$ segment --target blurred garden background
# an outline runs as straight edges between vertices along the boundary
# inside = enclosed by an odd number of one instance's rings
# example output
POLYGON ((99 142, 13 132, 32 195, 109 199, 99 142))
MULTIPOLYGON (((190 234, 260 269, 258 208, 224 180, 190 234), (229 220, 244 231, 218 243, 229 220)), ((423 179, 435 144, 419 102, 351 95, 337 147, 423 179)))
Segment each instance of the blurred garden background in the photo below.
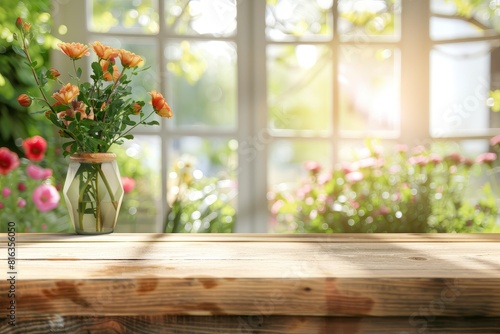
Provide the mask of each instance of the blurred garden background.
POLYGON ((3 224, 14 220, 25 232, 72 232, 63 197, 56 208, 42 213, 32 203, 32 190, 41 184, 52 184, 60 191, 68 161, 56 149, 60 140, 34 104, 27 110, 15 100, 23 92, 37 93, 29 70, 11 48, 17 16, 32 24, 40 35, 32 49, 40 69, 62 64, 58 41, 89 43, 98 40, 107 45, 127 49, 144 57, 147 69, 133 87, 134 96, 143 99, 152 88, 162 92, 173 109, 174 119, 154 129, 137 129, 134 140, 114 149, 127 188, 116 232, 274 232, 278 233, 397 232, 499 232, 500 164, 500 50, 500 2, 496 0, 218 0, 137 0, 128 2, 113 0, 60 0, 24 1, 3 0, 0 12, 0 145, 19 155, 20 166, 15 170, 0 176, 0 215, 3 224), (22 141, 40 134, 47 142, 46 157, 35 165, 52 171, 51 176, 34 180, 26 171, 31 163, 22 147, 22 141))

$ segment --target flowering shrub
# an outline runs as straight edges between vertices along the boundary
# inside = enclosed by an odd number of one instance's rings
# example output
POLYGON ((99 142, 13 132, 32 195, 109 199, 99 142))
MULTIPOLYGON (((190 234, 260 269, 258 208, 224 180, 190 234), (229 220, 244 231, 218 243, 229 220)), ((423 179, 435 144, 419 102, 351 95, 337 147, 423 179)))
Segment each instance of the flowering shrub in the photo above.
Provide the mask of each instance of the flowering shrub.
MULTIPOLYGON (((26 157, 19 158, 18 154, 5 147, 0 147, 0 219, 4 222, 12 221, 16 223, 17 230, 21 232, 35 232, 64 231, 67 226, 66 212, 60 204, 61 197, 60 193, 61 185, 56 183, 52 169, 42 167, 47 150, 47 142, 43 137, 35 136, 22 141, 22 145, 26 157)), ((1 230, 6 233, 6 224, 1 224, 1 230)))
MULTIPOLYGON (((493 226, 498 210, 492 188, 495 183, 485 182, 474 203, 467 199, 470 182, 471 173, 485 171, 494 176, 491 169, 497 158, 496 153, 490 152, 481 154, 474 161, 457 153, 440 156, 419 145, 411 150, 401 144, 396 148, 397 154, 384 156, 378 148, 371 141, 367 145, 369 155, 356 161, 339 165, 332 171, 324 171, 321 166, 314 162, 308 162, 305 166, 309 173, 298 188, 272 194, 271 209, 276 230, 287 232, 470 232, 485 232, 493 226)), ((500 145, 500 137, 491 140, 495 147, 500 145)))
POLYGON ((169 205, 170 209, 167 215, 164 228, 164 232, 201 233, 226 233, 233 232, 234 225, 236 218, 236 212, 234 206, 234 200, 237 195, 237 190, 234 181, 225 178, 209 177, 204 176, 202 172, 194 167, 190 161, 179 160, 175 165, 173 170, 169 175, 172 186, 169 190, 169 205))

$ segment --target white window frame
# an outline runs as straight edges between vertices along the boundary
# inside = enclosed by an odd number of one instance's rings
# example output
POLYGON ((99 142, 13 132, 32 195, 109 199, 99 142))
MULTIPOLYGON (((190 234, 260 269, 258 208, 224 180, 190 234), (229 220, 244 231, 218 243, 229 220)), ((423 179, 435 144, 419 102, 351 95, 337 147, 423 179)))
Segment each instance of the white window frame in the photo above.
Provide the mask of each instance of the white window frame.
MULTIPOLYGON (((269 130, 267 116, 267 99, 266 46, 279 43, 266 40, 265 29, 265 16, 266 4, 265 0, 238 0, 238 23, 237 32, 234 37, 221 38, 236 43, 238 56, 237 81, 237 129, 224 133, 206 131, 202 133, 185 130, 169 130, 164 122, 159 133, 162 145, 162 179, 163 185, 167 183, 167 172, 170 161, 167 161, 168 142, 175 137, 190 136, 235 138, 239 142, 238 157, 238 199, 236 232, 267 232, 269 219, 267 193, 268 189, 268 147, 275 138, 300 139, 296 136, 281 136, 269 130)), ((440 41, 432 41, 429 34, 430 10, 430 0, 402 0, 401 21, 401 38, 394 42, 361 41, 370 45, 390 45, 400 49, 400 135, 389 139, 410 145, 426 143, 444 138, 431 138, 430 133, 430 94, 429 90, 430 76, 430 51, 435 44, 497 39, 499 37, 468 38, 440 41)), ((85 39, 90 35, 101 35, 87 30, 85 1, 77 0, 68 0, 63 2, 53 0, 53 9, 55 25, 65 24, 68 28, 68 33, 59 37, 66 41, 92 42, 85 39)), ((331 144, 333 163, 337 163, 340 140, 347 139, 341 137, 339 125, 339 87, 335 78, 333 84, 332 131, 330 137, 317 139, 328 140, 331 144)), ((166 40, 175 36, 168 33, 162 24, 163 10, 163 1, 159 0, 160 30, 157 35, 147 35, 148 39, 155 39, 159 46, 158 50, 159 68, 166 69, 163 51, 166 40)), ((341 41, 334 36, 333 40, 322 43, 332 49, 334 55, 341 52, 341 48, 360 45, 359 41, 341 41)), ((163 186, 158 221, 158 232, 160 232, 167 209, 166 185, 163 186)), ((450 140, 475 139, 488 139, 496 131, 492 130, 475 136, 445 138, 450 140)), ((333 56, 332 77, 337 78, 337 57, 333 56)), ((163 92, 168 92, 168 84, 164 80, 166 76, 162 75, 163 80, 158 88, 163 92)), ((61 54, 54 53, 53 64, 63 63, 61 54)), ((205 37, 187 37, 183 36, 179 38, 196 40, 217 39, 205 37)), ((337 16, 336 4, 339 0, 334 0, 333 15, 337 16)), ((303 44, 308 42, 286 42, 286 44, 303 44)), ((336 29, 336 20, 334 20, 334 34, 336 29)))

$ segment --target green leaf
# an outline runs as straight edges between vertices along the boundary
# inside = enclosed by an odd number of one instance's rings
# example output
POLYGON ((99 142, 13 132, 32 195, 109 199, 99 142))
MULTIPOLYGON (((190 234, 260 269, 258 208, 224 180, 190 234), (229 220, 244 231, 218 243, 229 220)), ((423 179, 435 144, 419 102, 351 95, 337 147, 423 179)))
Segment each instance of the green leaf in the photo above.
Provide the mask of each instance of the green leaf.
POLYGON ((80 79, 82 74, 82 69, 80 68, 78 68, 76 72, 78 78, 80 79))
MULTIPOLYGON (((94 79, 95 80, 97 80, 103 76, 103 73, 101 65, 97 62, 93 62, 91 66, 92 66, 93 71, 96 76, 94 79)), ((111 67, 112 69, 112 66, 111 67)))
POLYGON ((16 45, 12 45, 12 49, 13 49, 15 53, 25 58, 27 58, 26 54, 24 52, 20 47, 16 45))
POLYGON ((134 139, 134 136, 132 134, 128 134, 128 135, 123 136, 123 138, 130 140, 134 139))

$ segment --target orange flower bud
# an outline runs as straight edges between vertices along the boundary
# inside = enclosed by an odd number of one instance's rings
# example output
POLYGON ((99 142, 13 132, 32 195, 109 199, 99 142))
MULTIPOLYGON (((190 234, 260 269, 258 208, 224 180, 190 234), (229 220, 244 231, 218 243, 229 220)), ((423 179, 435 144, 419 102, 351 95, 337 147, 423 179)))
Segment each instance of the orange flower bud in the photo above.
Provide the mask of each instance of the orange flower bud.
POLYGON ((88 55, 88 50, 89 48, 87 46, 80 43, 58 43, 57 45, 61 50, 61 51, 69 57, 74 60, 82 58, 84 55, 88 55))
POLYGON ((31 28, 31 24, 30 23, 26 23, 26 21, 23 25, 23 30, 25 33, 29 33, 29 32, 31 28))
POLYGON ((28 107, 30 106, 32 102, 31 98, 27 95, 26 94, 22 94, 18 96, 17 100, 20 105, 24 107, 28 107))
POLYGON ((68 83, 64 86, 57 92, 52 95, 52 97, 62 104, 68 105, 69 104, 79 95, 79 88, 68 83))
POLYGON ((135 115, 139 114, 142 108, 142 106, 140 104, 136 103, 134 103, 133 107, 132 107, 134 111, 134 114, 137 114, 135 115))
POLYGON ((170 107, 162 95, 158 92, 154 90, 150 92, 147 94, 151 95, 152 99, 149 104, 152 104, 154 111, 161 117, 171 118, 172 116, 172 112, 170 107))
POLYGON ((128 51, 122 49, 120 50, 119 51, 119 57, 121 61, 122 66, 126 68, 136 67, 143 62, 143 61, 142 57, 128 51))
POLYGON ((92 44, 91 45, 96 54, 100 59, 109 60, 118 56, 119 51, 111 47, 104 45, 97 41, 92 44))
POLYGON ((60 76, 60 72, 56 69, 54 68, 52 68, 48 70, 46 74, 47 78, 54 80, 58 78, 60 76))

